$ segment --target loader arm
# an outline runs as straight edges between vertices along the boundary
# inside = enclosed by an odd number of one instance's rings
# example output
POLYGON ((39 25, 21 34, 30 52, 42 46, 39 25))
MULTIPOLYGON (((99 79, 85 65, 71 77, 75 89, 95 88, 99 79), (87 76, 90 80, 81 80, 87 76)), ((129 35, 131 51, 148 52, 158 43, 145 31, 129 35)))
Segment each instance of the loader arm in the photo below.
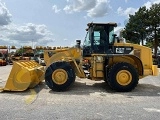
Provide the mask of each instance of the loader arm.
POLYGON ((81 78, 85 78, 85 76, 82 66, 81 61, 82 57, 81 53, 81 49, 72 47, 72 48, 59 49, 53 50, 44 50, 44 59, 46 66, 47 67, 48 67, 53 63, 59 61, 64 61, 69 62, 74 70, 76 75, 81 78))

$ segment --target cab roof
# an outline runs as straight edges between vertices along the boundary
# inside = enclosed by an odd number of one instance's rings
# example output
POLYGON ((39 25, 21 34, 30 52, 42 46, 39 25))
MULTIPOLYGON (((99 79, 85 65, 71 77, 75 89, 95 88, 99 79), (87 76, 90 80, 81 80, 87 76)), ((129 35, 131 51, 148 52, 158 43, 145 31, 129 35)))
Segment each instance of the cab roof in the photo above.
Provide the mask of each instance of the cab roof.
POLYGON ((103 26, 107 25, 117 27, 117 23, 112 22, 106 23, 91 23, 93 22, 87 24, 88 27, 94 25, 98 25, 103 26))
POLYGON ((87 24, 88 28, 86 28, 86 31, 88 31, 90 27, 94 25, 101 26, 110 26, 117 27, 117 23, 112 22, 106 23, 94 23, 92 22, 87 24))

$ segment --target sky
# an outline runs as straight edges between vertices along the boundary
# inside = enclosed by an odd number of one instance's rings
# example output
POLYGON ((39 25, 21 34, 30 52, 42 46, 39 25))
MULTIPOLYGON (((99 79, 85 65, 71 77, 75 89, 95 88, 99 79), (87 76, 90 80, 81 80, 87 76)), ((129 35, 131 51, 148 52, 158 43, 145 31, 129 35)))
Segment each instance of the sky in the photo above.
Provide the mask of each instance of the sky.
POLYGON ((115 22, 119 25, 115 29, 115 33, 119 33, 120 30, 124 28, 128 20, 130 14, 134 14, 140 7, 145 6, 148 8, 153 4, 160 3, 160 0, 0 0, 0 45, 4 45, 11 46, 13 45, 17 47, 25 46, 25 45, 34 47, 37 46, 52 46, 50 47, 57 46, 71 46, 75 45, 75 41, 78 39, 83 42, 85 38, 86 34, 87 23, 92 22, 104 22, 106 23, 111 22, 115 22))

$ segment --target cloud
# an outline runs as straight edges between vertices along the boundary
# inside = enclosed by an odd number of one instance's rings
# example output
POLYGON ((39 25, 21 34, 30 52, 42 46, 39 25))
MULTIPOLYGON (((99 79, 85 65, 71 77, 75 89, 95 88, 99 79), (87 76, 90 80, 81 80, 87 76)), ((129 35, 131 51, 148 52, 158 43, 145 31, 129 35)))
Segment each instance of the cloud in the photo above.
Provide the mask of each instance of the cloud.
MULTIPOLYGON (((39 25, 31 23, 29 23, 22 25, 17 25, 13 23, 12 23, 11 19, 12 15, 9 12, 4 3, 1 2, 1 0, 0 1, 0 29, 1 33, 0 38, 0 44, 3 45, 10 45, 21 46, 22 44, 29 45, 27 44, 32 45, 33 41, 35 45, 44 45, 44 46, 50 43, 54 42, 53 37, 53 33, 48 30, 47 29, 46 25, 43 24, 39 25)), ((55 11, 55 13, 59 12, 60 10, 55 6, 53 6, 53 8, 55 11)))
POLYGON ((73 6, 69 5, 66 5, 64 9, 63 9, 66 13, 70 14, 73 13, 74 9, 73 11, 73 6))
POLYGON ((57 5, 53 5, 52 8, 53 9, 55 13, 59 13, 61 10, 62 9, 58 9, 57 5))
POLYGON ((158 3, 156 4, 160 3, 160 0, 152 0, 148 1, 143 5, 147 7, 145 8, 148 8, 149 9, 152 5, 158 3))
POLYGON ((117 13, 121 16, 127 16, 128 17, 130 13, 131 15, 135 14, 136 10, 137 12, 137 9, 130 7, 125 10, 123 10, 120 6, 117 10, 117 13))
POLYGON ((118 36, 120 35, 120 31, 121 31, 125 28, 123 27, 117 27, 114 29, 114 33, 118 36))
POLYGON ((12 33, 7 37, 9 37, 16 40, 21 41, 27 41, 33 39, 36 41, 38 41, 38 40, 43 38, 47 33, 48 35, 48 31, 46 30, 46 26, 44 25, 36 25, 32 23, 28 23, 24 26, 15 26, 13 30, 12 29, 12 33))
POLYGON ((67 13, 70 13, 83 11, 88 10, 92 8, 96 5, 96 0, 71 0, 73 1, 68 1, 69 5, 66 5, 63 10, 67 13))
POLYGON ((4 36, 0 37, 4 40, 8 42, 6 43, 13 44, 13 43, 18 46, 21 44, 27 44, 35 42, 34 43, 34 44, 41 45, 48 45, 46 44, 53 41, 52 37, 53 39, 53 34, 49 31, 48 31, 46 26, 42 24, 43 25, 37 25, 32 23, 28 23, 22 26, 17 25, 13 24, 3 27, 3 29, 1 26, 1 30, 4 36))
POLYGON ((157 4, 160 3, 160 0, 151 0, 154 4, 157 3, 157 4))
POLYGON ((147 2, 143 5, 147 7, 145 8, 150 8, 152 5, 153 4, 149 1, 147 2))
POLYGON ((68 39, 66 38, 63 39, 64 41, 68 41, 68 39))
POLYGON ((12 16, 9 12, 9 11, 6 7, 4 3, 1 2, 1 0, 0 1, 0 26, 7 25, 11 22, 11 18, 12 16))
POLYGON ((68 1, 69 5, 66 5, 63 10, 67 13, 70 14, 76 12, 86 12, 88 17, 101 17, 105 16, 108 12, 108 10, 112 7, 109 4, 109 0, 72 0, 72 1, 70 0, 68 1))
MULTIPOLYGON (((123 11, 122 7, 120 7, 117 9, 117 13, 121 16, 127 16, 127 18, 129 14, 133 14, 131 15, 135 14, 135 12, 140 8, 134 8, 130 7, 124 10, 123 11)), ((146 8, 150 8, 152 5, 158 3, 156 4, 160 3, 160 0, 150 0, 146 2, 143 6, 146 6, 146 8)), ((125 0, 126 2, 129 0, 125 0)))
POLYGON ((108 12, 110 8, 111 10, 111 6, 109 5, 109 1, 105 0, 97 0, 97 3, 95 7, 87 11, 88 13, 86 14, 90 17, 102 17, 106 15, 108 12))

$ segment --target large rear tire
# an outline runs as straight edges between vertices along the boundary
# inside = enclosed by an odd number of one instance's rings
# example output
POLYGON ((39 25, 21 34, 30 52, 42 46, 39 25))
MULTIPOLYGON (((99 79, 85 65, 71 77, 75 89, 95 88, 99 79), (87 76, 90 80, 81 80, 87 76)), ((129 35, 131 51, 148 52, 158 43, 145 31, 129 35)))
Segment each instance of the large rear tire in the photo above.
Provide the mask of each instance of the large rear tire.
POLYGON ((111 87, 113 89, 120 92, 127 92, 133 90, 137 85, 139 80, 139 76, 137 71, 131 64, 123 62, 119 63, 117 63, 113 65, 109 71, 108 76, 108 83, 111 87))
POLYGON ((45 81, 49 88, 55 91, 64 91, 70 87, 71 85, 75 80, 75 73, 73 69, 70 64, 64 61, 60 62, 57 62, 53 63, 46 69, 45 76, 45 81))

